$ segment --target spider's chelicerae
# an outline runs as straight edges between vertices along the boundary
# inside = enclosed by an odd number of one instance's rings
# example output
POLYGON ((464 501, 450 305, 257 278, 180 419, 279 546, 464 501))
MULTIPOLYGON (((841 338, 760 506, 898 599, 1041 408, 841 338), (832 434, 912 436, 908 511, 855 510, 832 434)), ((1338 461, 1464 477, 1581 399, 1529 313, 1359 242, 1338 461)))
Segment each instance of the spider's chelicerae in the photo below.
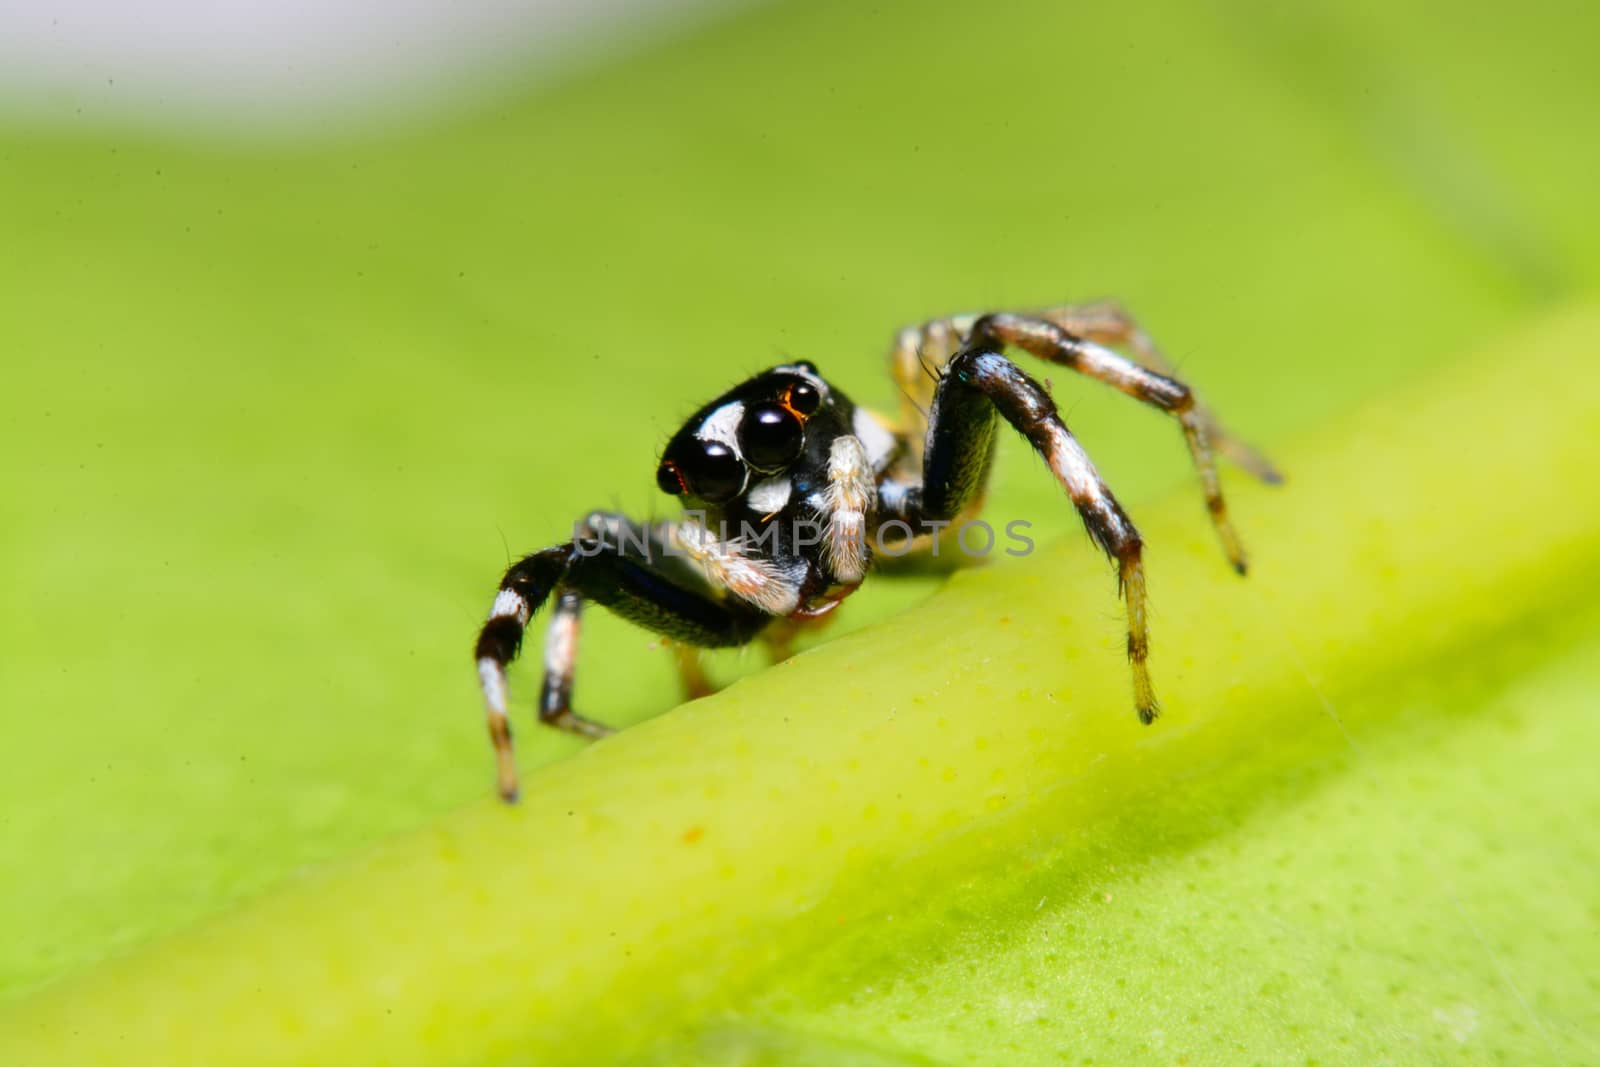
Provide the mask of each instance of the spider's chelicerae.
POLYGON ((1219 452, 1266 482, 1281 480, 1267 459, 1226 433, 1173 371, 1143 330, 1114 303, 1057 307, 1038 312, 951 316, 899 331, 891 355, 892 373, 904 396, 898 423, 856 406, 806 361, 777 366, 738 385, 699 409, 667 444, 656 472, 659 487, 689 505, 679 519, 641 524, 619 514, 594 512, 578 523, 573 540, 527 555, 506 571, 475 650, 503 798, 516 799, 517 783, 508 718, 506 667, 515 658, 530 617, 553 597, 538 715, 544 723, 591 738, 612 732, 572 710, 573 670, 582 605, 589 600, 672 640, 690 694, 706 691, 692 648, 742 645, 763 636, 782 656, 796 628, 833 610, 868 575, 874 546, 916 547, 969 518, 980 506, 993 456, 998 418, 1030 440, 1077 509, 1091 538, 1114 562, 1126 607, 1135 710, 1143 723, 1153 722, 1158 708, 1147 670, 1146 592, 1140 535, 1058 413, 1049 393, 1004 355, 1013 348, 1103 382, 1176 418, 1188 444, 1212 521, 1233 568, 1244 574, 1246 558, 1227 516, 1213 458, 1219 452))

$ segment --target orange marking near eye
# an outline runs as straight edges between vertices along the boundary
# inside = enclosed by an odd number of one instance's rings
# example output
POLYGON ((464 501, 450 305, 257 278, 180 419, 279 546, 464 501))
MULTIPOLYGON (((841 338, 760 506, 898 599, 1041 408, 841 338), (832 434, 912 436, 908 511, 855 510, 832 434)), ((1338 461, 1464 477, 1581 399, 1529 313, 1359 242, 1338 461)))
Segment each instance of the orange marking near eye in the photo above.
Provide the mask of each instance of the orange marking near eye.
POLYGON ((660 469, 668 473, 674 478, 678 485, 680 494, 684 494, 688 492, 688 488, 687 481, 676 463, 671 461, 667 461, 662 464, 660 469))
POLYGON ((794 407, 791 401, 792 393, 796 387, 793 385, 788 385, 778 403, 787 411, 798 419, 802 426, 807 422, 807 416, 794 407))

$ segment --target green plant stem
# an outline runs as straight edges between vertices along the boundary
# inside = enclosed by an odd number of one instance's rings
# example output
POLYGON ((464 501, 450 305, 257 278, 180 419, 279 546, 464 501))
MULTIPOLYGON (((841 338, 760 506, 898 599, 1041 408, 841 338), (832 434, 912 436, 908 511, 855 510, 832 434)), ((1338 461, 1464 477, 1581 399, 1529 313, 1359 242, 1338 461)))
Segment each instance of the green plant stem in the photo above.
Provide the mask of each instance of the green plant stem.
MULTIPOLYGON (((1492 631, 1595 573, 1600 553, 1600 495, 1593 491, 1594 436, 1600 413, 1592 361, 1600 313, 1573 313, 1310 435, 1279 456, 1291 480, 1279 491, 1229 484, 1255 570, 1241 583, 1225 567, 1192 489, 1134 513, 1147 535, 1155 627, 1152 666, 1167 715, 1150 729, 1134 722, 1110 575, 1081 537, 1068 538, 1025 560, 962 573, 925 604, 632 730, 532 776, 516 809, 490 801, 289 886, 241 911, 12 1005, 0 1019, 0 1061, 11 1063, 485 1063, 519 1056, 544 1063, 639 1047, 663 1027, 715 1006, 873 901, 928 889, 922 871, 970 853, 1048 809, 1051 826, 1090 822, 1165 781, 1309 729, 1333 729, 1309 691, 1335 696, 1492 631)), ((1032 516, 1035 532, 1075 523, 1064 502, 1059 516, 1032 516)))

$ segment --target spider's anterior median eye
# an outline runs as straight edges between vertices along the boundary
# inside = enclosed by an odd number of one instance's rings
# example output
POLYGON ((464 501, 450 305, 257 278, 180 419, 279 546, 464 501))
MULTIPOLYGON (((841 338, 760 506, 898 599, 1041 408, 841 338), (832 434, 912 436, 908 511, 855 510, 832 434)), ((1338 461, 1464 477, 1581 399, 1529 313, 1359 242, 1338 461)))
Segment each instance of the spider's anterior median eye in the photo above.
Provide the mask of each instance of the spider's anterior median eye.
POLYGON ((718 441, 700 441, 700 453, 688 460, 688 479, 695 495, 707 501, 718 502, 730 499, 743 488, 747 473, 744 465, 728 446, 718 441))
POLYGON ((739 427, 739 445, 747 461, 758 470, 773 471, 785 467, 799 457, 803 447, 803 427, 800 419, 785 406, 763 405, 749 410, 745 415, 739 427))

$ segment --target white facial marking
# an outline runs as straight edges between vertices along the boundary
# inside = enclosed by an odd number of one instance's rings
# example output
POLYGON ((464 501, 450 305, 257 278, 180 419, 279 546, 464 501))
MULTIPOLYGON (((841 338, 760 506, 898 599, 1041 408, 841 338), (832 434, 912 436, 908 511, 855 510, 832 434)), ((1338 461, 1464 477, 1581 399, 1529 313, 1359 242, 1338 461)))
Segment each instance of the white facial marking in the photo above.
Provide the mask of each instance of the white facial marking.
POLYGON ((695 435, 697 439, 705 441, 715 441, 725 445, 739 458, 743 458, 737 443, 737 435, 744 411, 743 402, 733 401, 715 410, 702 422, 695 435))
POLYGON ((778 512, 788 503, 792 489, 791 480, 786 476, 780 476, 759 483, 749 490, 747 499, 750 509, 765 516, 778 512))
POLYGON ((874 414, 863 408, 856 408, 853 418, 853 427, 855 435, 865 448, 868 460, 873 470, 878 471, 883 469, 896 446, 894 435, 874 414))

